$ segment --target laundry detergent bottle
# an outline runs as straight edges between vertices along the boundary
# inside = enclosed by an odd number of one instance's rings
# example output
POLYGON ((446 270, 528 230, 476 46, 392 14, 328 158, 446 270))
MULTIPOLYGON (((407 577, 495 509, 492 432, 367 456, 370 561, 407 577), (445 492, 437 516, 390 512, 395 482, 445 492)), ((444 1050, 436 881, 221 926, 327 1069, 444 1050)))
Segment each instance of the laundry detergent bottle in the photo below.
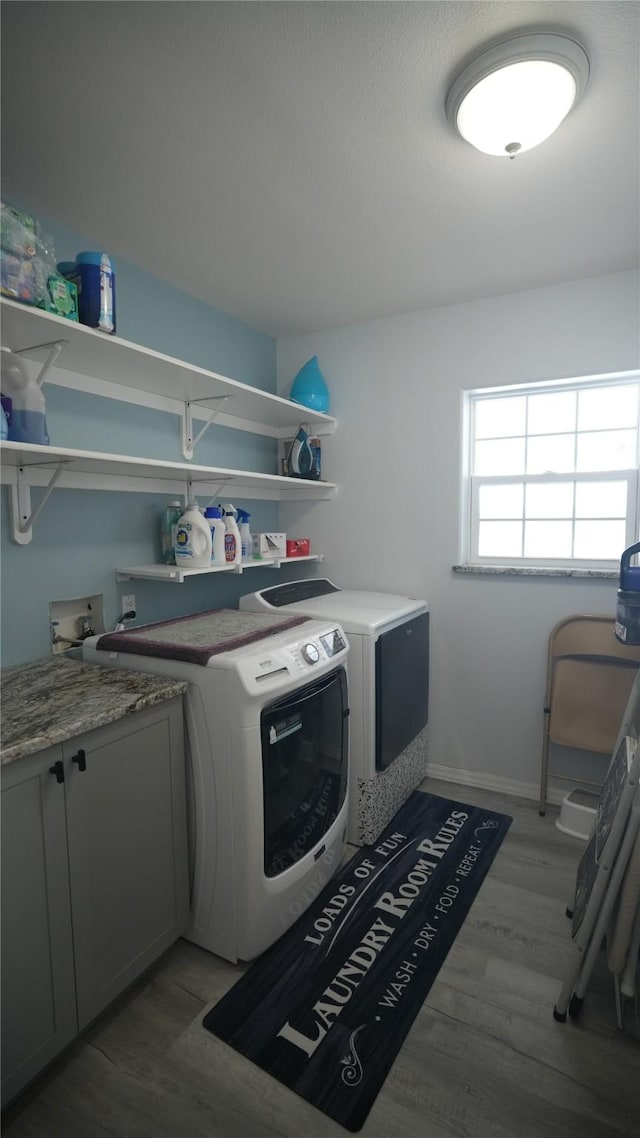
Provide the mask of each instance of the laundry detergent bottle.
POLYGON ((209 524, 202 514, 195 499, 191 499, 186 510, 181 516, 176 524, 174 553, 176 566, 188 569, 203 568, 209 568, 211 563, 211 532, 209 524))
POLYGON ((231 503, 224 505, 223 513, 226 531, 225 536, 225 560, 227 564, 240 564, 242 556, 241 549, 241 538, 237 523, 235 519, 236 509, 231 503))
POLYGON ((172 565, 175 564, 174 548, 175 544, 175 534, 176 526, 184 511, 184 507, 178 498, 170 501, 163 511, 161 518, 161 551, 163 563, 172 565))
POLYGON ((30 376, 22 359, 7 348, 3 346, 0 350, 0 378, 1 392, 6 404, 10 401, 10 412, 8 416, 8 441, 30 444, 50 445, 46 421, 44 396, 36 379, 30 376))
POLYGON ((226 564, 225 547, 226 526, 220 511, 217 507, 208 507, 205 511, 205 519, 208 523, 210 528, 212 541, 211 566, 220 566, 226 564))
POLYGON ((252 559, 252 537, 249 524, 250 514, 242 509, 238 508, 238 527, 240 535, 241 547, 241 556, 242 560, 248 560, 252 559))

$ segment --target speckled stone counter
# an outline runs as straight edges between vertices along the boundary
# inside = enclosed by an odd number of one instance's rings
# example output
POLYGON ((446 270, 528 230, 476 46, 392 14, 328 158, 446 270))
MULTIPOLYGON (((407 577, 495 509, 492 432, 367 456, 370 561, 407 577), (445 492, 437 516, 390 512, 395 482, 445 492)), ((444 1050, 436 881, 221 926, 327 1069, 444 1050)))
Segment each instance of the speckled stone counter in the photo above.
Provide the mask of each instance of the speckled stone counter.
POLYGON ((452 572, 459 574, 485 575, 554 577, 617 580, 619 575, 619 570, 592 569, 565 567, 492 565, 465 564, 460 564, 452 566, 452 572))
POLYGON ((57 655, 30 663, 3 670, 0 676, 1 715, 0 732, 0 763, 5 764, 122 718, 137 711, 183 694, 188 686, 185 682, 139 672, 101 667, 57 655))

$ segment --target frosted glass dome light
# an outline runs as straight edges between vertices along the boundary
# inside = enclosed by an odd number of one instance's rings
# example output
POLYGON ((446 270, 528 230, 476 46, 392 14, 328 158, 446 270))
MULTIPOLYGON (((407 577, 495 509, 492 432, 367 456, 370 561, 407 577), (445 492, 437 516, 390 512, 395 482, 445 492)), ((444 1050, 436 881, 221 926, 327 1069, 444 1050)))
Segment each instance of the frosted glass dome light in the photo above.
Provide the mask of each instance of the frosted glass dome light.
POLYGON ((456 79, 447 97, 446 106, 447 115, 462 137, 477 149, 492 156, 512 157, 541 143, 557 129, 584 91, 589 75, 589 60, 583 48, 574 40, 555 34, 533 34, 516 37, 498 44, 475 59, 456 79))

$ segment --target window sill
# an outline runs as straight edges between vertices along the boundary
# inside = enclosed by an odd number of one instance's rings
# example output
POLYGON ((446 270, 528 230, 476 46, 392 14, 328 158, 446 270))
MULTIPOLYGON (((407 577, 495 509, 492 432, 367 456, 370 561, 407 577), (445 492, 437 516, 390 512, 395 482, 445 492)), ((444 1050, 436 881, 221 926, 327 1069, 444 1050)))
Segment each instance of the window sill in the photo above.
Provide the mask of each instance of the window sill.
POLYGON ((620 573, 615 569, 594 569, 562 567, 525 566, 470 564, 459 564, 452 567, 453 573, 481 575, 507 575, 599 579, 617 581, 620 573))

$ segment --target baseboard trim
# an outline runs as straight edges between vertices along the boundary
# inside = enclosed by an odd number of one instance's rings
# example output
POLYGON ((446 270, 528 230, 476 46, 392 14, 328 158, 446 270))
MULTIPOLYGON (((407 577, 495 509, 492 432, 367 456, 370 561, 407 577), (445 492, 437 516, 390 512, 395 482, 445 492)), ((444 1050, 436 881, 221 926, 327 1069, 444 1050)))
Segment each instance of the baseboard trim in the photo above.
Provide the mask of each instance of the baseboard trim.
MULTIPOLYGON (((539 784, 531 784, 495 775, 449 767, 437 764, 428 763, 427 776, 439 780, 481 789, 486 789, 538 802, 540 793, 539 784)), ((547 800, 550 804, 559 805, 568 791, 550 786, 547 795, 547 800)))

